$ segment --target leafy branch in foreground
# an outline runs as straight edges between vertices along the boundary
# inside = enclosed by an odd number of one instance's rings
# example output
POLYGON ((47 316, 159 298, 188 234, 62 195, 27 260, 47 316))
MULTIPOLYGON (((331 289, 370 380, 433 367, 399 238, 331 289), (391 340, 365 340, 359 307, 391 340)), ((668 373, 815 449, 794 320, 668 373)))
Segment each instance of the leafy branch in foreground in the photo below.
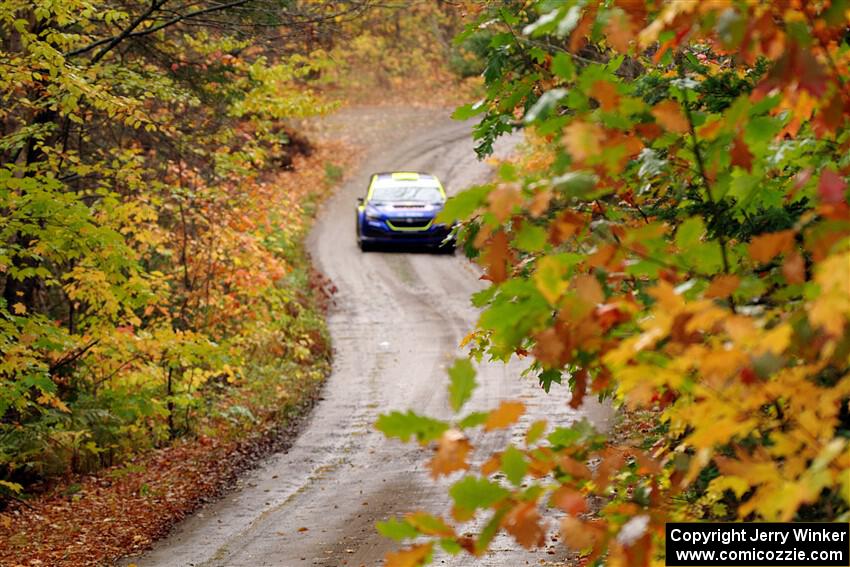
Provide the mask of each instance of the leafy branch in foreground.
MULTIPOLYGON (((484 99, 456 110, 456 118, 481 117, 475 131, 479 154, 486 155, 500 135, 521 127, 527 136, 523 154, 500 165, 496 181, 464 191, 445 206, 445 219, 462 219, 460 235, 492 285, 472 298, 482 310, 477 329, 466 339, 474 357, 502 360, 531 354, 529 373, 547 390, 569 383, 569 405, 579 409, 587 392, 610 398, 617 407, 651 416, 653 435, 605 440, 583 425, 535 424, 527 429, 525 446, 509 445, 477 462, 465 429, 490 422, 502 410, 443 425, 437 440, 432 475, 476 471, 453 484, 452 534, 423 532, 407 517, 380 529, 400 539, 427 536, 447 552, 484 553, 496 532, 504 530, 527 548, 539 545, 550 526, 545 517, 559 517, 562 541, 592 564, 662 565, 666 520, 800 520, 847 521, 850 517, 850 332, 850 214, 846 177, 850 164, 847 10, 843 1, 804 4, 674 3, 613 2, 469 2, 477 17, 466 33, 491 32, 484 99), (466 524, 484 509, 484 524, 466 524)), ((417 544, 418 554, 390 558, 390 565, 420 565, 436 551, 434 544, 417 544)), ((452 377, 452 404, 464 383, 452 377)))

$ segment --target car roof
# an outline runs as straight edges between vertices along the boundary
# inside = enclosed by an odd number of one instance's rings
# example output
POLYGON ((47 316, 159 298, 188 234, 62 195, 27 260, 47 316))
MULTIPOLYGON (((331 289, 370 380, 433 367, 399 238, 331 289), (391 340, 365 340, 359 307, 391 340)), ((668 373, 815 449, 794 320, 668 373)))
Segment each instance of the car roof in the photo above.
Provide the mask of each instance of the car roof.
POLYGON ((400 171, 382 172, 373 174, 372 179, 373 185, 388 186, 405 185, 414 183, 419 186, 427 186, 442 187, 439 181, 434 175, 422 172, 400 171))

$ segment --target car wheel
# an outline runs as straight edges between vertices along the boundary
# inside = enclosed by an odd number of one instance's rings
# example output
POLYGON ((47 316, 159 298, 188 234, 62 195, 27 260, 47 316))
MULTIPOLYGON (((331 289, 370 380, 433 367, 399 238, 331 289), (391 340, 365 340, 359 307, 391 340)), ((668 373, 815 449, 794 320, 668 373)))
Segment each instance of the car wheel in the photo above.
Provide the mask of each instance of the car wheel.
POLYGON ((358 239, 358 246, 362 252, 368 252, 373 250, 373 249, 372 245, 362 240, 358 239))

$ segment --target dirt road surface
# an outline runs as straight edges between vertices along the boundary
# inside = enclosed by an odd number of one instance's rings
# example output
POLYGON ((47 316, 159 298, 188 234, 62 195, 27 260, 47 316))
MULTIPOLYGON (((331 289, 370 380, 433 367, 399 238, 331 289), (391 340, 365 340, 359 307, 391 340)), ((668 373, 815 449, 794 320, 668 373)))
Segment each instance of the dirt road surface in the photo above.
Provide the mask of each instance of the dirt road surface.
MULTIPOLYGON (((375 533, 374 522, 415 510, 448 511, 445 492, 450 480, 434 484, 425 473, 426 451, 416 446, 386 440, 372 427, 379 413, 412 408, 430 415, 448 416, 445 369, 460 352, 456 345, 474 324, 478 314, 469 302, 469 295, 483 286, 476 268, 461 256, 385 252, 361 253, 355 245, 355 198, 364 194, 370 172, 390 170, 430 171, 441 178, 450 193, 487 179, 490 167, 476 160, 468 124, 450 121, 447 111, 390 107, 347 109, 321 121, 321 135, 348 139, 366 148, 363 166, 323 207, 309 241, 316 265, 339 289, 329 320, 335 352, 334 370, 321 400, 292 448, 247 475, 235 491, 190 518, 136 564, 143 566, 195 566, 220 567, 381 565, 383 555, 397 545, 375 533)), ((584 415, 603 428, 609 419, 608 411, 590 401, 578 413, 565 406, 567 395, 563 389, 548 396, 518 375, 522 368, 519 362, 508 365, 488 364, 479 369, 479 388, 471 402, 472 409, 490 409, 506 398, 521 398, 529 408, 524 423, 544 417, 565 425, 584 415)), ((489 565, 512 566, 560 561, 566 555, 557 542, 533 553, 518 549, 508 537, 495 540, 495 553, 477 561, 465 556, 437 556, 436 565, 489 565)), ((479 447, 478 458, 500 441, 491 435, 473 440, 479 447)), ((510 140, 499 151, 510 149, 510 140)))

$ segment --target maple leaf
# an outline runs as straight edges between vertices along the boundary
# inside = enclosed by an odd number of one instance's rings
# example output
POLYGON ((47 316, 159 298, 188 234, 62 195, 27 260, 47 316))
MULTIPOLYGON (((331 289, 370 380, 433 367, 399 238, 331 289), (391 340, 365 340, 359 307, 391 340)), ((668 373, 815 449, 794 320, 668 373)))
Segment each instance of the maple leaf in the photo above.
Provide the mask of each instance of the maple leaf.
POLYGON ((489 209, 501 224, 510 217, 515 207, 520 205, 522 201, 519 191, 515 188, 507 186, 501 186, 490 192, 487 198, 489 205, 489 209))
POLYGON ((507 265, 510 260, 510 253, 507 234, 500 231, 495 234, 489 241, 486 251, 487 278, 494 283, 499 283, 507 279, 507 265))
POLYGON ((730 275, 724 274, 715 277, 712 281, 705 293, 705 297, 710 298, 725 298, 732 294, 740 285, 740 278, 736 275, 730 275))
POLYGON ((596 547, 601 541, 604 534, 604 528, 597 522, 585 522, 572 516, 566 516, 561 520, 560 531, 563 541, 572 550, 581 552, 596 547))
POLYGON ((572 394, 569 402, 569 406, 574 409, 581 407, 586 391, 588 374, 587 370, 582 368, 573 375, 573 382, 571 392, 572 394))
POLYGON ((654 106, 651 112, 661 126, 668 131, 680 134, 685 133, 689 131, 689 124, 680 106, 677 102, 670 100, 665 100, 654 106))
POLYGON ((551 504, 559 508, 568 514, 574 516, 584 513, 587 509, 587 503, 584 495, 570 486, 562 485, 552 493, 550 500, 551 504))
POLYGON ((778 254, 790 251, 794 242, 794 231, 789 230, 764 234, 754 237, 750 243, 748 249, 752 258, 758 262, 763 263, 770 261, 778 254))
POLYGON ((540 521, 541 517, 537 509, 537 501, 518 502, 505 516, 502 521, 502 525, 507 532, 511 534, 518 543, 527 549, 544 546, 545 536, 546 532, 540 521))
POLYGON ((435 454, 429 464, 432 478, 437 478, 442 475, 448 475, 455 471, 466 470, 470 467, 466 459, 472 449, 471 444, 462 432, 454 429, 450 429, 443 433, 438 442, 435 454))
POLYGON ((497 409, 491 411, 487 419, 484 424, 485 431, 491 431, 495 429, 505 428, 518 421, 525 411, 525 406, 522 402, 512 401, 502 401, 497 409))
POLYGON ((821 174, 818 186, 818 193, 822 202, 829 204, 837 204, 845 201, 845 192, 847 187, 847 183, 843 178, 830 168, 825 168, 821 174))
POLYGON ((572 157, 578 162, 583 162, 592 156, 598 155, 601 148, 601 141, 604 136, 604 132, 602 128, 596 124, 587 122, 580 120, 574 120, 564 128, 564 142, 572 157))
POLYGON ((733 141, 730 152, 731 156, 731 162, 733 166, 738 166, 748 171, 752 168, 753 156, 742 136, 738 135, 733 141))
POLYGON ((782 274, 790 284, 797 284, 804 283, 806 279, 805 272, 805 262, 802 254, 796 251, 786 255, 782 268, 782 274))
POLYGON ((433 547, 433 543, 429 542, 424 544, 416 545, 406 549, 396 552, 388 552, 385 557, 385 567, 417 567, 427 564, 432 553, 433 547))
POLYGON ((618 96, 616 85, 610 81, 598 80, 594 82, 592 91, 593 95, 599 102, 601 108, 605 111, 610 111, 616 109, 619 103, 619 94, 618 96))
POLYGON ((628 14, 621 10, 614 10, 609 13, 609 19, 605 29, 605 39, 615 50, 621 53, 628 53, 632 43, 635 39, 636 35, 632 19, 628 14))

